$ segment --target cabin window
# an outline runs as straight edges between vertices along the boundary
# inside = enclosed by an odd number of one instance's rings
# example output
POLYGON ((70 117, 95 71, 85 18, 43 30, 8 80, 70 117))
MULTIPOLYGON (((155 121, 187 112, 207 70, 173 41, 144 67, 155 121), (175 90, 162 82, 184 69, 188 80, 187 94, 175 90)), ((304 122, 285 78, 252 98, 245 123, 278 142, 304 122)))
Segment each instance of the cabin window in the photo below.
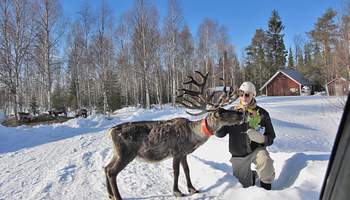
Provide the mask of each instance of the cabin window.
POLYGON ((298 92, 298 88, 290 88, 290 91, 294 93, 297 92, 298 92))

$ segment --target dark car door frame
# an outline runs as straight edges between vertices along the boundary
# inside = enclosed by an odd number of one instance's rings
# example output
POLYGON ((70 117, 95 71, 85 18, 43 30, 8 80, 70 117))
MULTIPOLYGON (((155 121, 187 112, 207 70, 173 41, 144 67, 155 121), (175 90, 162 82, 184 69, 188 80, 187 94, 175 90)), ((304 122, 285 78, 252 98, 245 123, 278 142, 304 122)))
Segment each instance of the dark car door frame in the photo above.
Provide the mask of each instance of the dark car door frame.
POLYGON ((336 137, 334 143, 323 184, 320 195, 320 199, 325 200, 341 200, 350 199, 350 97, 350 92, 348 95, 346 103, 342 117, 336 137))

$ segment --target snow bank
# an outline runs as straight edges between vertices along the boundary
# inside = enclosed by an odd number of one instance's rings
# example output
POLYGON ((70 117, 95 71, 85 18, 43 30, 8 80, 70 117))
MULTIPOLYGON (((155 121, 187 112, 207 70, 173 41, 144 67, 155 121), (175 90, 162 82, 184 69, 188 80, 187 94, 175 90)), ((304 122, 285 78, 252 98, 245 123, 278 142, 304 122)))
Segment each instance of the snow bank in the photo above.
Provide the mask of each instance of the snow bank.
MULTIPOLYGON (((129 107, 115 111, 109 120, 102 115, 92 115, 87 118, 73 119, 61 124, 44 125, 32 127, 22 126, 14 128, 0 127, 0 199, 107 199, 103 167, 108 163, 112 156, 113 150, 110 138, 106 134, 107 129, 120 123, 143 120, 164 120, 176 117, 186 117, 192 120, 197 119, 186 115, 184 109, 175 109, 166 104, 163 110, 156 108, 149 110, 129 107)), ((335 109, 331 104, 332 97, 312 96, 303 97, 258 97, 258 104, 269 111, 277 136, 273 145, 269 147, 276 171, 276 178, 273 184, 273 191, 266 191, 257 186, 244 189, 233 175, 229 160, 230 156, 228 149, 228 138, 219 138, 213 137, 188 157, 193 185, 202 192, 181 199, 286 199, 318 199, 319 193, 327 166, 333 142, 342 112, 335 109)), ((129 199, 177 199, 172 196, 172 160, 168 159, 160 163, 150 164, 136 160, 129 164, 120 174, 118 178, 119 188, 123 197, 129 199)), ((182 171, 179 182, 180 190, 186 193, 186 182, 182 171)))
POLYGON ((3 110, 0 110, 0 123, 2 123, 5 119, 5 114, 3 110))

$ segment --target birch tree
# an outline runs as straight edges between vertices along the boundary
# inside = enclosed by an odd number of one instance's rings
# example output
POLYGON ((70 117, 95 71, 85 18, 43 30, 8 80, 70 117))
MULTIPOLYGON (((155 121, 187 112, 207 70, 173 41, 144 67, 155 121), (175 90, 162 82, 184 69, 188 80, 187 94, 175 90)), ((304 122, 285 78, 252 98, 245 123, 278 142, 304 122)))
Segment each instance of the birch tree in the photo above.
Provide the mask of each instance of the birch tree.
POLYGON ((58 58, 58 48, 61 40, 64 33, 65 26, 65 22, 62 11, 62 8, 58 0, 40 0, 38 8, 38 16, 36 22, 36 26, 38 31, 36 35, 36 51, 35 53, 37 65, 39 66, 42 77, 41 84, 43 85, 46 92, 47 104, 45 107, 49 110, 51 110, 52 104, 51 100, 52 96, 53 74, 56 69, 59 63, 58 58))
POLYGON ((137 101, 137 97, 135 89, 137 87, 137 83, 135 83, 136 77, 136 71, 135 73, 136 68, 132 64, 132 57, 131 53, 132 41, 132 29, 131 16, 131 12, 127 12, 121 16, 115 33, 116 43, 116 56, 118 68, 119 74, 118 72, 118 77, 122 80, 120 84, 121 84, 122 95, 124 96, 123 104, 126 105, 132 105, 132 104, 136 105, 137 101))
POLYGON ((96 35, 93 36, 92 47, 92 52, 93 62, 96 68, 97 73, 100 87, 102 92, 103 113, 107 113, 110 109, 108 95, 111 91, 111 84, 109 83, 113 70, 114 64, 115 66, 114 59, 113 32, 112 19, 111 11, 106 1, 102 1, 99 11, 97 24, 98 26, 96 35))
POLYGON ((208 85, 211 87, 215 86, 215 66, 214 68, 215 62, 215 52, 217 52, 216 40, 216 36, 218 28, 218 24, 213 21, 212 20, 207 18, 200 25, 198 30, 199 38, 199 42, 198 46, 197 53, 199 57, 198 63, 206 72, 210 72, 210 79, 208 79, 208 85))
POLYGON ((13 100, 14 112, 17 118, 18 109, 21 103, 20 100, 22 79, 23 67, 26 57, 29 53, 34 34, 34 27, 32 22, 34 17, 34 14, 31 1, 25 0, 21 1, 17 0, 10 1, 6 0, 2 0, 0 6, 1 11, 0 25, 1 37, 0 58, 1 62, 0 67, 0 80, 9 90, 13 100))
POLYGON ((141 79, 141 83, 140 88, 144 87, 144 94, 141 94, 141 99, 143 106, 150 109, 151 100, 150 102, 150 94, 151 90, 150 85, 150 78, 152 70, 154 66, 158 55, 157 50, 159 47, 159 37, 160 37, 158 29, 157 31, 158 24, 158 20, 157 13, 156 9, 147 2, 142 0, 136 2, 134 9, 134 17, 133 19, 134 29, 132 38, 133 42, 133 53, 135 64, 139 67, 139 71, 141 79), (142 101, 142 99, 143 98, 146 100, 142 101))
POLYGON ((70 79, 70 95, 69 102, 73 109, 77 109, 81 107, 81 88, 80 84, 83 83, 82 75, 83 67, 83 55, 85 51, 84 46, 84 41, 83 34, 78 22, 76 21, 72 26, 67 38, 67 45, 68 43, 67 51, 67 55, 68 63, 67 63, 70 79))
POLYGON ((176 60, 178 60, 179 54, 178 46, 179 42, 179 32, 182 27, 183 19, 182 13, 177 0, 168 0, 168 4, 167 15, 165 19, 164 26, 164 30, 165 52, 165 65, 170 68, 169 73, 170 71, 171 83, 171 98, 172 106, 175 106, 176 94, 177 89, 178 85, 178 79, 179 75, 177 72, 180 70, 176 69, 176 60))

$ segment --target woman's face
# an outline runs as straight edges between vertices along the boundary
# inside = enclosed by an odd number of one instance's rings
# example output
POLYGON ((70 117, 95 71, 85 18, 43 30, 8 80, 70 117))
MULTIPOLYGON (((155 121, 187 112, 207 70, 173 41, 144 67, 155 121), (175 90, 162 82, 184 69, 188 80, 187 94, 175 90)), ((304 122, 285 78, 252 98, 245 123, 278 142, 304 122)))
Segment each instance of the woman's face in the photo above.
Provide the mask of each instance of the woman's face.
POLYGON ((249 104, 251 101, 253 97, 253 94, 245 92, 240 90, 239 92, 239 96, 240 100, 244 106, 249 105, 249 104))

